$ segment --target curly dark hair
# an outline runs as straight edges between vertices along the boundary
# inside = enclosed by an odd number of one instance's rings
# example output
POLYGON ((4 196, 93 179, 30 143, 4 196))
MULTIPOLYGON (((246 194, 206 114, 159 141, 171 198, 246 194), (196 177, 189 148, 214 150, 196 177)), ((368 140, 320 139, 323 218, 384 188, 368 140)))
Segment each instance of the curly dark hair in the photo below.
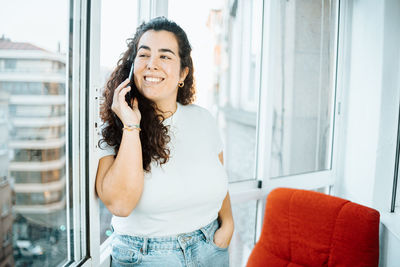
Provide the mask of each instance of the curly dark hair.
MULTIPOLYGON (((100 110, 100 116, 102 120, 106 125, 101 132, 103 137, 98 144, 100 146, 102 142, 106 142, 109 146, 115 146, 115 152, 118 153, 122 137, 122 122, 111 109, 114 91, 120 83, 121 83, 128 77, 131 65, 135 60, 139 41, 143 34, 149 30, 160 31, 168 31, 175 35, 179 48, 180 68, 181 72, 187 67, 189 71, 184 81, 184 86, 179 88, 176 101, 183 105, 191 104, 194 100, 195 96, 195 87, 193 73, 194 70, 191 55, 191 47, 186 34, 182 28, 174 22, 163 17, 157 17, 146 23, 141 24, 137 29, 134 37, 127 40, 128 48, 122 55, 106 84, 103 94, 104 100, 100 110)), ((169 160, 170 152, 166 145, 170 140, 168 133, 168 127, 161 123, 165 118, 154 102, 143 96, 138 90, 134 90, 135 86, 133 82, 131 91, 135 91, 135 95, 138 99, 139 107, 142 116, 140 124, 141 129, 140 133, 140 137, 142 148, 143 170, 149 172, 151 168, 150 164, 153 159, 159 164, 164 164, 169 160)), ((130 98, 127 93, 126 100, 130 106, 130 98)))

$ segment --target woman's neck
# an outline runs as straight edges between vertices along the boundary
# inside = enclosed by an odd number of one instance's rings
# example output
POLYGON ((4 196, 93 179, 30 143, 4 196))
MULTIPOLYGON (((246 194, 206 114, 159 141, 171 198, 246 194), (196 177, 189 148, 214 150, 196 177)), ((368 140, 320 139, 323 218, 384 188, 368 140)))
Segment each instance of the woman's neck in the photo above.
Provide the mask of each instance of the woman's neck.
POLYGON ((177 103, 176 101, 174 102, 162 105, 158 104, 157 105, 157 109, 158 107, 157 113, 158 115, 162 115, 164 118, 165 119, 170 117, 176 112, 177 108, 177 103))

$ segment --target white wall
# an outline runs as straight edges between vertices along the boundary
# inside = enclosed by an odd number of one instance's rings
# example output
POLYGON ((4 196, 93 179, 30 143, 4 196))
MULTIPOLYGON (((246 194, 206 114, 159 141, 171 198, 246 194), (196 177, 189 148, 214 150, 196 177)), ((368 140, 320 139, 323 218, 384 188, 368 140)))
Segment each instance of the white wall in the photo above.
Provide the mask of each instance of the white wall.
POLYGON ((350 64, 342 70, 348 72, 347 86, 343 87, 343 115, 345 122, 344 132, 345 139, 341 145, 342 164, 339 165, 336 191, 338 195, 358 203, 379 209, 382 218, 381 233, 381 266, 400 266, 400 243, 399 234, 385 218, 391 216, 389 212, 394 171, 398 116, 399 108, 399 72, 400 32, 397 27, 400 23, 400 0, 354 0, 349 2, 351 17, 348 21, 351 25, 350 39, 345 41, 349 46, 344 48, 349 50, 350 64))

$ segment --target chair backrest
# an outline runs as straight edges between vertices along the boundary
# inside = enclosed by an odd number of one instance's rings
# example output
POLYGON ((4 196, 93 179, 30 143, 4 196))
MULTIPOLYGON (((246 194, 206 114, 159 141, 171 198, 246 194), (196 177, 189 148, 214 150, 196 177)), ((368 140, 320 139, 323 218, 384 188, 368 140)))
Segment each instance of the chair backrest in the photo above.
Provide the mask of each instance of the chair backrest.
POLYGON ((355 267, 359 266, 368 267, 378 267, 379 255, 379 211, 339 198, 312 191, 283 188, 279 188, 274 190, 268 195, 263 226, 261 235, 249 258, 247 266, 252 267, 268 266, 275 267, 298 267, 302 266, 317 267, 325 266, 330 267, 342 266, 355 267))

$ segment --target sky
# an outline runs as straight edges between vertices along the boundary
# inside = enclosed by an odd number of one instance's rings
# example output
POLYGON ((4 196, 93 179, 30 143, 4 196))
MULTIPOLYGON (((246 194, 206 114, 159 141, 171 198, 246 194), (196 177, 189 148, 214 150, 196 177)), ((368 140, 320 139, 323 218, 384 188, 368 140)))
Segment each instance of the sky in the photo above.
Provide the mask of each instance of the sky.
POLYGON ((63 0, 37 0, 33 1, 25 0, 0 0, 0 36, 4 35, 8 38, 15 42, 28 42, 47 50, 55 52, 58 48, 58 43, 60 43, 62 52, 66 52, 67 48, 69 1, 63 0))

